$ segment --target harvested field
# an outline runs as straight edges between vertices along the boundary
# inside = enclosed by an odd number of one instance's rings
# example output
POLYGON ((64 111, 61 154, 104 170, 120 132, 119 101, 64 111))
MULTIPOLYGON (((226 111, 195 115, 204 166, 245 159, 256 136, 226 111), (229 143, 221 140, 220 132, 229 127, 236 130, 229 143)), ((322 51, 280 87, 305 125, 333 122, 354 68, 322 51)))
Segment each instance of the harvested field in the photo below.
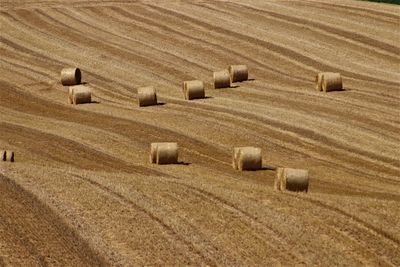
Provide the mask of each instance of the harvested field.
POLYGON ((1 42, 0 87, 0 150, 15 151, 15 162, 0 161, 0 266, 136 266, 149 265, 186 266, 400 266, 400 51, 400 8, 396 5, 345 0, 277 1, 252 0, 134 1, 18 1, 2 0, 0 7, 1 42), (60 71, 67 67, 80 67, 83 82, 92 88, 90 104, 68 105, 68 86, 61 86, 60 71), (309 170, 309 193, 274 192, 275 170, 279 167, 309 170), (262 170, 242 172, 232 169, 232 148, 245 146, 260 147, 264 164, 262 170), (214 90, 213 72, 225 69, 230 65, 247 65, 250 79, 230 87, 214 90), (157 165, 149 161, 150 143, 171 142, 179 144, 179 164, 157 165), (343 80, 343 91, 321 92, 316 90, 315 77, 320 72, 340 73, 343 80), (203 80, 207 98, 185 101, 182 94, 182 81, 203 80), (156 87, 158 104, 141 109, 137 103, 137 89, 148 86, 156 87))

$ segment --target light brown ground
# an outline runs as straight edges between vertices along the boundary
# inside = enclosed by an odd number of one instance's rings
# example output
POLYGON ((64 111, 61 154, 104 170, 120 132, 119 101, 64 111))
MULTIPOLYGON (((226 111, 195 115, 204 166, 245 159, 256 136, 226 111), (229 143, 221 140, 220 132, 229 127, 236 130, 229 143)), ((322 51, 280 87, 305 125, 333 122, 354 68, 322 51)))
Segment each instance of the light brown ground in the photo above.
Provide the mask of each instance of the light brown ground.
POLYGON ((399 6, 352 1, 290 1, 238 0, 226 2, 211 1, 2 1, 0 8, 1 41, 0 92, 0 149, 14 149, 16 163, 0 163, 0 265, 12 266, 23 265, 91 266, 98 265, 141 265, 310 266, 400 266, 400 165, 400 90, 400 26, 399 6), (94 98, 98 103, 73 106, 67 104, 67 89, 59 84, 59 72, 65 66, 80 66, 84 81, 94 87, 94 98), (274 171, 269 168, 278 166, 310 169, 311 179, 309 195, 273 192, 274 171), (241 173, 233 170, 230 161, 232 146, 260 146, 263 150, 265 170, 241 173), (248 64, 252 80, 230 89, 211 90, 212 71, 225 68, 230 64, 248 64), (178 142, 181 148, 180 159, 186 164, 170 166, 155 166, 148 163, 149 143, 162 141, 178 142), (346 91, 325 94, 314 91, 314 75, 320 71, 342 72, 346 91), (199 78, 207 82, 207 99, 188 102, 183 100, 181 81, 199 78), (136 87, 154 85, 164 105, 138 108, 136 102, 136 87))

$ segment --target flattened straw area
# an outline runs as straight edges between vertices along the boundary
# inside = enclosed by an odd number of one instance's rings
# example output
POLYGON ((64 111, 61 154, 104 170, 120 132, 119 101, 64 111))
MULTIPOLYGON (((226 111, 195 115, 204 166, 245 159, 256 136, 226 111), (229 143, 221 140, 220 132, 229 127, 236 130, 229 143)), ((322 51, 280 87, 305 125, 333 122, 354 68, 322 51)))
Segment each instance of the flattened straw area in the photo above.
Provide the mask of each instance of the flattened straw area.
POLYGON ((245 65, 231 65, 230 67, 229 65, 229 70, 231 83, 240 82, 248 80, 248 67, 245 65))
POLYGON ((155 105, 157 105, 157 98, 155 89, 151 86, 147 87, 144 87, 138 88, 138 105, 141 107, 155 105))
POLYGON ((77 85, 81 83, 81 72, 79 68, 65 68, 61 70, 61 81, 62 85, 77 85))
POLYGON ((205 92, 204 85, 203 81, 197 80, 194 80, 190 81, 184 81, 183 84, 183 90, 184 96, 186 100, 198 99, 205 98, 205 92))
POLYGON ((215 89, 220 88, 226 88, 230 87, 230 74, 228 70, 220 70, 222 71, 217 71, 213 73, 214 85, 214 87, 215 89))

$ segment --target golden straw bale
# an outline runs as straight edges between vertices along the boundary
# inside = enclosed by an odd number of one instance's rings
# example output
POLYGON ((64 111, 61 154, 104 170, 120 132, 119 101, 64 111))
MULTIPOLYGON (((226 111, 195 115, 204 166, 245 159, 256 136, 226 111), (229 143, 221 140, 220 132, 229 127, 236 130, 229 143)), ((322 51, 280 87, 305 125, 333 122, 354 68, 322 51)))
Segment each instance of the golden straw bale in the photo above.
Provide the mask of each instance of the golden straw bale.
POLYGON ((68 92, 68 104, 73 104, 73 90, 74 86, 70 86, 68 92))
POLYGON ((281 188, 281 182, 283 179, 284 168, 282 168, 278 167, 276 170, 276 174, 274 182, 274 190, 279 191, 283 190, 281 188))
POLYGON ((157 148, 159 144, 164 144, 162 143, 151 143, 150 146, 150 163, 156 163, 157 157, 157 148))
POLYGON ((153 105, 157 105, 157 98, 155 89, 151 86, 147 86, 149 87, 144 87, 138 88, 138 104, 140 107, 153 105))
POLYGON ((222 71, 217 71, 213 73, 214 85, 214 87, 215 89, 220 88, 225 88, 230 87, 230 74, 228 70, 220 70, 222 71))
POLYGON ((284 168, 283 172, 283 176, 281 182, 281 190, 296 191, 294 192, 301 191, 308 192, 309 182, 309 174, 308 170, 299 169, 285 168, 284 168))
POLYGON ((151 145, 151 150, 153 149, 153 153, 152 151, 150 151, 150 159, 153 163, 154 149, 155 151, 155 156, 156 154, 155 163, 158 164, 177 164, 178 162, 178 144, 176 143, 170 143, 164 142, 166 143, 155 143, 151 145))
POLYGON ((324 74, 324 72, 319 73, 317 74, 315 79, 316 85, 316 90, 318 91, 322 91, 322 78, 324 74))
POLYGON ((230 77, 230 81, 231 83, 240 82, 248 80, 248 67, 245 65, 230 65, 229 68, 230 77))
POLYGON ((61 70, 61 81, 62 85, 76 85, 81 83, 81 72, 79 68, 65 68, 61 70))
POLYGON ((341 73, 324 73, 322 77, 322 90, 325 92, 334 91, 338 91, 343 90, 343 87, 342 78, 340 74, 341 73))
POLYGON ((15 152, 8 150, 5 152, 6 156, 6 161, 13 162, 14 162, 14 153, 15 152))
POLYGON ((244 147, 240 149, 239 148, 238 164, 238 168, 240 171, 247 170, 258 170, 262 168, 262 159, 261 150, 260 148, 252 147, 244 147))
POLYGON ((232 163, 232 167, 236 170, 238 169, 238 165, 239 153, 242 148, 245 148, 243 147, 235 147, 233 148, 232 163))
POLYGON ((203 81, 197 80, 193 80, 191 81, 187 81, 183 82, 183 91, 185 99, 188 100, 196 99, 205 98, 205 92, 204 85, 203 81))
POLYGON ((75 85, 77 86, 72 86, 72 90, 70 86, 70 90, 69 93, 72 94, 72 101, 75 105, 83 103, 91 103, 91 88, 87 87, 89 86, 81 85, 75 85))
POLYGON ((1 150, 0 152, 0 156, 2 160, 2 161, 6 161, 6 151, 5 150, 1 150))

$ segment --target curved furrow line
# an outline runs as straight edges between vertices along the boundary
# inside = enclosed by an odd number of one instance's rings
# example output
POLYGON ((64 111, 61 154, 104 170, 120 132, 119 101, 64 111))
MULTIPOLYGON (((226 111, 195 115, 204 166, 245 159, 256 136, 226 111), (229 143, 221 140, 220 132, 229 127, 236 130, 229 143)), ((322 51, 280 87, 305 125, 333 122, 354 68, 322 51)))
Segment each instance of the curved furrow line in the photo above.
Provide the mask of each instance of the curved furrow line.
POLYGON ((328 204, 324 203, 320 200, 311 197, 305 196, 301 196, 300 194, 286 193, 285 192, 285 196, 288 196, 293 198, 298 199, 304 200, 316 206, 318 206, 326 210, 328 210, 334 213, 337 213, 346 217, 350 219, 350 221, 354 221, 362 226, 375 235, 379 236, 391 242, 394 247, 398 246, 400 245, 400 241, 397 237, 393 236, 386 232, 382 229, 380 229, 365 221, 359 218, 353 214, 349 214, 349 213, 337 207, 332 206, 328 204))
MULTIPOLYGON (((144 42, 137 39, 129 38, 106 29, 106 24, 108 29, 108 23, 103 25, 105 26, 101 28, 100 24, 104 19, 105 15, 100 12, 98 8, 92 8, 88 10, 94 9, 94 13, 98 15, 104 15, 102 18, 102 21, 98 20, 97 21, 91 16, 88 17, 86 13, 81 14, 86 10, 74 11, 73 14, 67 10, 55 10, 58 12, 53 16, 59 17, 60 14, 74 21, 78 22, 86 27, 91 28, 96 31, 110 36, 119 38, 122 42, 114 42, 106 41, 113 44, 118 44, 118 48, 119 47, 129 50, 134 50, 130 44, 135 43, 142 45, 144 49, 144 47, 150 47, 154 51, 173 57, 170 61, 165 58, 156 57, 157 59, 163 63, 161 65, 169 66, 173 66, 175 62, 172 60, 176 60, 178 54, 174 54, 166 50, 163 50, 157 47, 144 42), (123 45, 123 42, 126 42, 126 45, 123 45)), ((191 61, 182 57, 178 57, 182 62, 194 66, 199 69, 203 70, 209 70, 207 66, 203 64, 200 64, 194 61, 191 61)), ((140 50, 141 53, 149 59, 151 54, 155 58, 155 54, 148 53, 144 50, 140 50)), ((54 17, 53 17, 43 12, 38 12, 43 16, 45 16, 55 21, 54 17)), ((59 25, 66 27, 70 26, 57 20, 59 25)), ((134 25, 136 29, 144 29, 145 32, 148 29, 138 26, 140 25, 134 25)), ((99 36, 92 31, 88 31, 95 36, 99 36)))
POLYGON ((89 184, 97 189, 99 189, 104 193, 110 195, 114 198, 119 200, 126 205, 130 206, 130 207, 147 215, 150 219, 154 221, 167 231, 167 233, 173 238, 179 242, 183 243, 189 250, 196 254, 210 266, 217 266, 213 259, 208 258, 203 252, 195 247, 191 241, 186 238, 178 232, 171 226, 167 224, 163 218, 158 217, 158 216, 140 205, 129 199, 120 193, 115 191, 104 185, 98 182, 92 180, 81 175, 73 174, 73 176, 89 184))
POLYGON ((168 178, 173 178, 173 180, 164 180, 163 182, 180 186, 190 190, 194 194, 204 199, 208 202, 213 203, 217 203, 226 209, 231 211, 237 214, 241 217, 246 221, 249 221, 250 227, 255 229, 258 232, 262 232, 265 236, 264 238, 256 237, 253 237, 261 240, 273 250, 276 252, 273 254, 278 254, 284 259, 286 263, 293 261, 297 263, 302 256, 297 252, 293 251, 287 252, 283 252, 285 247, 289 244, 285 240, 281 240, 285 237, 275 229, 261 221, 255 216, 238 207, 238 206, 232 203, 213 193, 187 183, 181 182, 181 179, 172 176, 168 176, 168 178), (269 239, 273 238, 273 242, 265 240, 269 239))
POLYGON ((14 58, 10 58, 5 56, 3 52, 2 63, 2 68, 7 68, 13 71, 15 71, 15 69, 18 69, 24 73, 34 74, 30 77, 35 77, 36 79, 41 81, 46 80, 53 80, 54 78, 47 73, 49 72, 42 71, 42 67, 40 70, 35 68, 31 65, 25 64, 23 64, 27 62, 21 62, 21 60, 14 60, 14 58), (15 68, 8 67, 11 66, 15 68))
POLYGON ((240 96, 242 99, 251 97, 251 101, 256 101, 258 97, 260 97, 267 101, 269 100, 282 99, 289 101, 292 96, 296 95, 296 105, 289 106, 292 109, 297 109, 297 103, 315 106, 319 111, 323 112, 322 108, 333 112, 325 114, 333 116, 341 114, 363 120, 373 121, 372 127, 376 124, 388 125, 388 127, 395 128, 400 125, 400 121, 397 115, 398 109, 398 102, 387 97, 383 98, 379 100, 375 97, 370 96, 366 97, 365 95, 351 92, 356 89, 349 89, 349 92, 341 92, 330 94, 322 94, 311 89, 315 85, 310 85, 310 88, 302 90, 296 89, 286 89, 282 87, 270 87, 263 84, 255 84, 251 86, 251 90, 245 92, 236 90, 234 96, 240 96), (383 115, 397 123, 395 123, 388 121, 383 122, 381 119, 371 117, 373 116, 377 117, 376 114, 383 115), (343 113, 344 111, 336 109, 338 104, 346 110, 352 108, 352 113, 343 113), (370 117, 366 118, 364 114, 368 114, 370 117))
POLYGON ((340 16, 340 22, 350 22, 356 25, 361 28, 367 23, 367 24, 372 21, 375 22, 369 26, 369 28, 378 31, 384 31, 388 33, 394 33, 395 28, 393 26, 397 21, 392 18, 386 18, 381 15, 376 15, 364 12, 358 12, 347 8, 334 6, 327 2, 323 4, 315 1, 311 3, 305 1, 299 2, 299 1, 295 3, 296 8, 300 8, 307 11, 311 14, 317 14, 325 11, 330 10, 324 14, 325 19, 330 18, 334 18, 340 16))
MULTIPOLYGON (((264 84, 263 82, 261 85, 259 80, 251 85, 251 92, 260 92, 271 94, 287 99, 291 97, 295 94, 298 101, 304 99, 309 100, 310 104, 314 104, 319 101, 324 107, 327 105, 333 105, 337 108, 337 105, 349 107, 353 107, 356 112, 369 112, 375 114, 385 115, 389 117, 392 116, 395 122, 397 118, 397 106, 398 104, 396 96, 387 95, 369 94, 362 90, 346 86, 344 92, 338 92, 327 94, 323 94, 315 91, 315 83, 308 82, 308 88, 287 87, 264 84), (378 102, 379 106, 375 104, 378 102), (390 105, 387 105, 389 101, 390 105)), ((239 95, 242 92, 238 92, 239 95)), ((400 120, 398 120, 400 124, 400 120)))
MULTIPOLYGON (((133 62, 141 63, 146 67, 142 67, 142 71, 149 72, 148 68, 161 69, 167 73, 175 73, 180 71, 167 65, 161 65, 157 62, 149 58, 147 58, 139 54, 123 48, 119 43, 110 41, 110 39, 101 41, 94 37, 88 37, 88 32, 90 32, 94 29, 87 31, 79 30, 79 28, 71 28, 71 25, 63 23, 59 20, 58 24, 63 24, 63 27, 59 27, 55 25, 43 20, 39 13, 25 12, 19 15, 26 23, 24 24, 33 28, 35 30, 41 29, 46 29, 46 34, 49 35, 49 33, 54 32, 56 36, 60 36, 56 33, 69 30, 68 34, 62 34, 63 39, 59 39, 61 37, 57 37, 62 43, 68 40, 72 43, 83 43, 88 47, 98 46, 102 48, 115 58, 123 62, 130 60, 133 62)), ((83 24, 79 24, 80 28, 83 28, 83 24)), ((157 72, 152 73, 152 75, 156 75, 157 72)), ((67 19, 65 22, 71 21, 67 19)), ((134 68, 138 68, 137 64, 134 68)), ((41 13, 42 15, 46 13, 41 13)))
MULTIPOLYGON (((351 247, 352 249, 352 253, 354 256, 354 253, 363 259, 363 265, 376 265, 393 266, 391 262, 387 259, 381 256, 383 255, 376 250, 376 248, 372 249, 368 246, 366 246, 365 242, 353 235, 345 228, 339 227, 337 223, 333 223, 325 214, 323 216, 320 212, 313 209, 309 209, 304 207, 304 213, 308 215, 301 218, 304 219, 309 220, 313 218, 319 226, 320 225, 324 232, 328 232, 332 236, 342 241, 344 246, 351 247), (354 248, 357 251, 353 251, 354 248), (372 260, 375 263, 371 263, 372 260)), ((300 198, 293 197, 297 202, 300 198)), ((294 208, 296 208, 296 205, 290 205, 294 208)), ((347 222, 343 222, 343 224, 347 224, 347 222)), ((305 200, 302 197, 301 200, 305 200)))
POLYGON ((42 157, 63 163, 75 166, 79 168, 92 170, 119 171, 135 174, 162 176, 164 174, 155 170, 138 165, 126 162, 113 156, 95 149, 86 145, 61 136, 51 134, 38 130, 32 128, 5 122, 1 122, 2 132, 3 137, 9 139, 15 146, 25 150, 36 151, 40 151, 39 158, 42 157), (29 142, 29 139, 34 139, 36 142, 29 142))
MULTIPOLYGON (((18 255, 13 253, 10 255, 1 255, 5 257, 11 256, 11 260, 16 262, 8 264, 13 265, 24 264, 24 260, 30 258, 34 258, 37 264, 45 266, 52 263, 55 258, 59 264, 75 264, 81 266, 109 266, 103 257, 73 229, 46 204, 29 191, 8 177, 0 173, 0 191, 2 196, 0 200, 0 219, 0 232, 4 232, 0 235, 1 244, 6 240, 2 239, 9 237, 12 243, 7 245, 25 247, 29 255, 18 255)), ((3 254, 7 246, 1 249, 3 254)))
MULTIPOLYGON (((352 214, 350 214, 340 209, 341 208, 334 207, 319 200, 313 199, 310 197, 304 197, 297 194, 289 193, 285 193, 285 195, 296 199, 304 200, 318 207, 331 212, 335 214, 339 214, 349 219, 349 222, 355 221, 355 225, 359 225, 357 228, 362 231, 364 236, 367 235, 371 235, 379 237, 386 241, 390 243, 390 252, 394 254, 399 256, 398 248, 400 244, 400 239, 386 232, 382 229, 378 228, 371 224, 359 218, 352 214)), ((347 228, 347 230, 355 231, 355 228, 347 228)), ((395 256, 394 258, 388 257, 388 259, 396 260, 395 256)), ((333 227, 339 227, 336 223, 333 227)), ((395 261, 390 263, 396 265, 395 261)), ((364 244, 369 241, 362 241, 364 244)), ((389 248, 386 246, 385 251, 389 248)), ((348 233, 351 235, 356 233, 348 233)), ((368 238, 368 240, 372 240, 374 239, 368 238)), ((375 253, 379 253, 376 250, 375 253)))
MULTIPOLYGON (((347 5, 342 3, 338 4, 339 3, 326 2, 322 2, 324 3, 319 3, 320 5, 338 8, 343 11, 347 11, 351 10, 358 11, 362 12, 362 15, 367 14, 373 14, 377 16, 373 18, 384 18, 386 17, 394 20, 394 22, 398 22, 400 20, 400 16, 397 14, 395 14, 387 12, 382 12, 380 8, 380 10, 368 8, 364 6, 365 7, 356 7, 351 5, 347 5)), ((315 5, 319 2, 313 1, 308 3, 315 5)), ((389 7, 393 7, 397 8, 396 7, 392 5, 389 7)))
MULTIPOLYGON (((119 16, 113 16, 108 13, 110 17, 122 23, 124 20, 121 18, 132 20, 132 24, 138 21, 144 22, 149 26, 158 28, 172 33, 177 36, 181 36, 181 38, 176 38, 177 42, 182 38, 187 39, 192 41, 192 44, 201 49, 203 43, 210 47, 214 48, 213 57, 216 56, 220 57, 222 61, 227 59, 232 60, 229 58, 236 58, 234 59, 243 58, 247 62, 251 63, 255 67, 261 68, 268 71, 281 76, 289 80, 300 81, 304 81, 303 77, 285 73, 276 68, 272 67, 268 64, 263 61, 248 56, 228 43, 220 44, 214 41, 198 38, 197 39, 196 34, 190 35, 182 31, 175 30, 173 26, 169 26, 165 23, 161 23, 156 19, 151 16, 146 16, 135 13, 129 12, 130 11, 121 8, 113 7, 109 9, 114 11, 119 16)), ((151 31, 156 34, 151 28, 143 28, 147 31, 151 31)), ((170 35, 169 38, 173 38, 170 35)))
MULTIPOLYGON (((304 83, 304 76, 302 77, 298 77, 292 74, 289 75, 290 76, 293 76, 293 80, 295 79, 299 81, 303 81, 304 83)), ((287 74, 283 73, 279 73, 280 75, 279 79, 280 78, 285 77, 289 76, 287 74)), ((267 64, 264 63, 262 66, 263 69, 270 69, 267 64)), ((314 76, 314 74, 312 75, 306 75, 310 77, 310 81, 313 80, 314 76)), ((120 12, 124 14, 128 12, 124 10, 120 11, 120 12)), ((167 18, 163 17, 163 21, 166 22, 167 20, 167 18)), ((231 51, 236 47, 234 46, 231 48, 228 49, 231 51)), ((224 46, 227 47, 228 43, 227 44, 225 41, 224 46)), ((151 18, 151 12, 147 17, 151 18)), ((245 57, 246 61, 252 62, 247 58, 246 59, 245 57)), ((254 66, 258 66, 260 64, 254 64, 254 66)), ((142 18, 140 17, 136 19, 140 20, 142 18)), ((137 17, 136 16, 136 15, 137 14, 131 16, 137 17)), ((289 78, 289 80, 292 80, 292 78, 289 78)), ((141 13, 144 11, 140 11, 141 13)), ((127 15, 128 17, 130 16, 128 15, 127 15)), ((166 23, 162 24, 165 25, 165 24, 166 23)), ((146 19, 148 18, 143 18, 146 19)), ((159 17, 158 15, 157 17, 159 17)), ((182 32, 181 30, 180 32, 182 32)), ((255 63, 254 61, 253 63, 255 63)), ((271 78, 273 78, 272 76, 271 78)), ((376 95, 375 93, 374 95, 376 95)), ((308 79, 307 80, 308 82, 308 79)), ((396 89, 397 91, 397 88, 396 89)))
POLYGON ((240 41, 256 45, 261 45, 267 49, 278 54, 282 55, 282 58, 290 59, 294 59, 307 70, 314 73, 318 70, 329 70, 333 72, 340 72, 342 75, 367 81, 378 82, 386 85, 398 87, 400 86, 399 82, 388 81, 375 77, 368 76, 361 73, 357 73, 349 70, 339 68, 319 61, 315 59, 297 52, 289 48, 285 47, 263 40, 247 35, 226 29, 209 23, 194 17, 191 17, 181 12, 176 11, 169 8, 148 4, 147 6, 152 9, 157 11, 161 14, 166 14, 172 17, 178 17, 187 22, 192 23, 201 27, 207 28, 211 31, 226 36, 236 37, 238 42, 240 41))
MULTIPOLYGON (((295 26, 304 29, 305 27, 315 34, 320 34, 327 38, 329 38, 347 43, 348 45, 353 44, 353 45, 358 44, 358 50, 361 47, 368 49, 367 51, 372 51, 379 55, 386 60, 395 60, 400 61, 399 52, 400 52, 400 48, 391 45, 354 32, 330 26, 324 23, 314 21, 308 18, 307 19, 298 17, 293 15, 290 16, 264 9, 255 8, 253 4, 252 6, 242 3, 238 4, 234 3, 224 3, 224 11, 229 10, 231 15, 237 16, 245 14, 253 19, 260 18, 266 21, 265 25, 271 20, 292 26, 295 26)), ((198 4, 199 7, 205 7, 209 8, 214 12, 218 11, 222 8, 217 4, 208 3, 206 4, 198 4)), ((261 20, 257 20, 258 23, 261 20)))
MULTIPOLYGON (((62 49, 64 54, 73 55, 73 57, 67 58, 70 62, 73 58, 77 58, 78 44, 82 45, 83 42, 88 49, 97 43, 100 47, 107 48, 107 52, 113 57, 113 62, 123 62, 127 64, 126 59, 130 59, 133 62, 137 62, 138 59, 144 59, 144 57, 138 54, 138 55, 122 50, 114 45, 106 45, 106 43, 100 42, 94 38, 81 38, 87 34, 84 32, 78 35, 79 30, 75 30, 72 32, 68 32, 68 35, 63 35, 66 39, 61 39, 57 37, 58 41, 63 44, 63 47, 55 46, 52 42, 42 38, 40 41, 42 45, 48 44, 48 45, 62 49), (71 49, 64 45, 68 43, 72 45, 73 49, 66 54, 66 49, 71 49), (128 58, 125 56, 128 55, 128 58)), ((22 24, 30 30, 26 34, 31 36, 31 40, 37 39, 39 35, 51 36, 47 33, 44 33, 39 29, 47 27, 49 31, 58 31, 57 27, 51 24, 48 24, 41 19, 38 18, 34 20, 34 23, 43 23, 37 27, 30 25, 30 22, 25 23, 18 19, 11 16, 16 23, 22 24), (32 33, 36 32, 36 34, 32 33)), ((137 76, 138 81, 140 76, 142 80, 143 80, 150 75, 138 76, 141 74, 146 73, 146 74, 151 73, 151 76, 156 76, 162 80, 164 79, 155 72, 151 72, 145 67, 140 67, 139 69, 137 65, 135 66, 136 72, 132 72, 132 76, 137 76)), ((127 73, 126 69, 130 69, 131 67, 124 69, 114 64, 114 68, 119 70, 116 74, 120 76, 127 73)), ((47 54, 43 47, 38 54, 47 54)), ((83 68, 91 61, 87 61, 82 64, 83 68)), ((151 61, 152 66, 156 68, 156 62, 151 61)), ((101 57, 97 57, 96 62, 102 61, 101 57)), ((149 64, 149 60, 144 60, 145 64, 149 64)), ((102 62, 106 66, 110 61, 102 62)), ((65 32, 65 28, 60 30, 61 31, 65 32)), ((75 62, 71 65, 76 65, 76 60, 75 62)), ((22 20, 26 20, 25 16, 22 20)), ((78 61, 82 61, 81 57, 78 61)), ((57 55, 57 57, 64 57, 57 55)))
POLYGON ((215 160, 222 160, 226 157, 225 152, 194 137, 190 137, 176 130, 161 128, 139 121, 123 119, 104 114, 99 115, 99 113, 87 110, 83 111, 79 111, 78 109, 68 108, 66 106, 44 100, 26 92, 21 91, 14 86, 11 86, 5 90, 1 90, 0 95, 4 94, 4 100, 8 99, 12 101, 3 102, 3 106, 11 109, 15 109, 24 112, 24 111, 41 116, 49 117, 65 121, 80 123, 99 128, 125 136, 129 138, 133 136, 139 141, 147 144, 150 143, 149 138, 150 136, 153 142, 159 141, 178 140, 182 147, 192 148, 202 155, 207 155, 211 151, 215 160), (31 99, 30 106, 27 106, 22 103, 28 99, 31 99), (18 103, 14 100, 19 99, 18 103), (48 111, 53 110, 51 114, 48 111), (16 102, 12 104, 9 102, 16 102))
MULTIPOLYGON (((236 205, 227 201, 221 197, 205 190, 196 187, 192 185, 187 184, 183 184, 181 179, 173 181, 167 181, 165 182, 177 184, 187 187, 197 192, 214 201, 220 202, 236 210, 242 214, 247 216, 255 222, 253 223, 262 228, 266 227, 276 235, 280 240, 285 238, 273 228, 271 228, 267 225, 265 225, 269 223, 268 222, 260 220, 256 217, 249 213, 243 210, 236 205)), ((354 238, 350 237, 340 230, 338 233, 344 237, 348 241, 352 243, 357 245, 361 252, 364 247, 357 242, 354 238)), ((366 260, 370 259, 371 254, 366 255, 368 256, 364 256, 366 260)), ((335 231, 335 227, 327 224, 333 231, 335 231)), ((322 225, 326 222, 319 220, 322 225)), ((287 242, 285 246, 288 246, 287 242)), ((257 231, 262 231, 261 229, 257 231)), ((364 252, 360 254, 365 254, 364 252)), ((326 232, 326 229, 323 230, 326 232)), ((332 231, 327 231, 330 232, 332 231)), ((349 242, 344 242, 347 243, 349 242)))
MULTIPOLYGON (((385 107, 378 106, 374 110, 370 104, 370 108, 362 111, 364 113, 349 113, 347 107, 343 110, 337 110, 337 102, 348 105, 348 102, 335 101, 336 103, 330 103, 331 99, 321 99, 320 96, 310 95, 302 95, 296 94, 296 100, 290 98, 291 94, 280 92, 277 94, 269 90, 267 91, 262 87, 255 86, 249 91, 235 91, 234 94, 229 95, 230 99, 241 101, 243 99, 251 103, 283 107, 289 110, 293 109, 297 112, 309 113, 312 109, 313 113, 308 116, 313 117, 335 119, 340 119, 346 117, 347 123, 354 123, 360 127, 380 135, 383 135, 396 141, 398 141, 398 132, 400 129, 400 120, 398 125, 365 115, 370 113, 372 115, 381 110, 385 107)), ((396 118, 397 109, 392 112, 383 113, 389 117, 396 118)))
POLYGON ((7 60, 3 57, 2 60, 1 68, 6 69, 12 70, 13 72, 17 72, 22 76, 27 75, 31 77, 32 77, 32 79, 47 80, 51 80, 54 78, 49 75, 48 74, 38 70, 34 70, 31 68, 26 67, 26 65, 22 65, 18 63, 11 62, 7 60))
MULTIPOLYGON (((253 7, 247 5, 243 5, 248 9, 256 12, 262 12, 274 17, 278 18, 303 25, 309 26, 315 29, 321 29, 326 32, 335 34, 339 36, 345 37, 365 45, 370 46, 370 48, 375 48, 374 51, 377 52, 376 48, 380 48, 382 51, 380 52, 386 52, 391 54, 390 58, 394 59, 399 60, 399 53, 400 47, 394 46, 386 42, 375 39, 376 36, 367 36, 366 33, 361 34, 357 32, 352 31, 350 27, 346 29, 341 28, 337 25, 334 27, 327 24, 321 19, 317 21, 310 17, 306 19, 295 16, 294 15, 290 16, 264 9, 253 8, 253 7)), ((293 8, 289 6, 285 6, 285 9, 293 11, 293 8)), ((241 3, 238 7, 244 7, 241 3)), ((295 13, 287 12, 286 13, 293 14, 295 13)))
POLYGON ((317 133, 311 129, 301 128, 263 116, 261 116, 252 112, 240 111, 235 110, 226 106, 214 105, 203 103, 187 103, 184 101, 170 99, 169 103, 181 103, 184 105, 190 105, 194 107, 199 107, 205 109, 236 116, 239 118, 248 119, 252 120, 255 124, 262 125, 268 125, 268 130, 279 129, 280 131, 293 133, 300 137, 320 147, 329 146, 333 148, 338 149, 342 152, 349 153, 353 153, 368 158, 373 161, 377 160, 383 163, 387 163, 386 167, 397 168, 397 163, 393 163, 393 159, 382 156, 376 155, 367 151, 361 150, 360 148, 352 147, 352 148, 345 146, 326 134, 317 133))
MULTIPOLYGON (((267 125, 269 123, 259 124, 246 120, 246 118, 240 118, 236 115, 234 119, 229 119, 229 116, 225 116, 224 121, 230 121, 236 125, 240 125, 244 129, 252 131, 254 135, 268 143, 272 143, 278 146, 303 155, 309 157, 325 162, 330 165, 334 164, 339 168, 348 170, 350 172, 354 172, 355 167, 359 176, 361 174, 370 179, 376 180, 381 182, 385 181, 389 183, 399 183, 398 179, 393 179, 393 177, 397 177, 397 171, 389 172, 391 179, 387 176, 379 174, 378 170, 382 173, 382 168, 376 167, 376 163, 371 163, 367 165, 367 162, 363 159, 350 155, 343 156, 343 151, 338 151, 334 150, 330 147, 323 146, 319 147, 311 146, 293 139, 291 135, 288 135, 286 131, 281 132, 280 128, 267 127, 262 125, 267 125), (367 171, 363 168, 356 168, 361 165, 365 167, 368 166, 367 171), (370 172, 371 168, 375 170, 373 175, 370 172), (329 154, 329 158, 325 156, 329 154)), ((225 113, 219 109, 216 113, 216 109, 210 107, 206 109, 202 108, 195 108, 188 105, 181 108, 182 111, 189 112, 194 109, 193 113, 200 115, 204 112, 204 117, 213 117, 216 119, 221 119, 219 113, 225 113), (214 111, 212 113, 208 111, 214 111)))

